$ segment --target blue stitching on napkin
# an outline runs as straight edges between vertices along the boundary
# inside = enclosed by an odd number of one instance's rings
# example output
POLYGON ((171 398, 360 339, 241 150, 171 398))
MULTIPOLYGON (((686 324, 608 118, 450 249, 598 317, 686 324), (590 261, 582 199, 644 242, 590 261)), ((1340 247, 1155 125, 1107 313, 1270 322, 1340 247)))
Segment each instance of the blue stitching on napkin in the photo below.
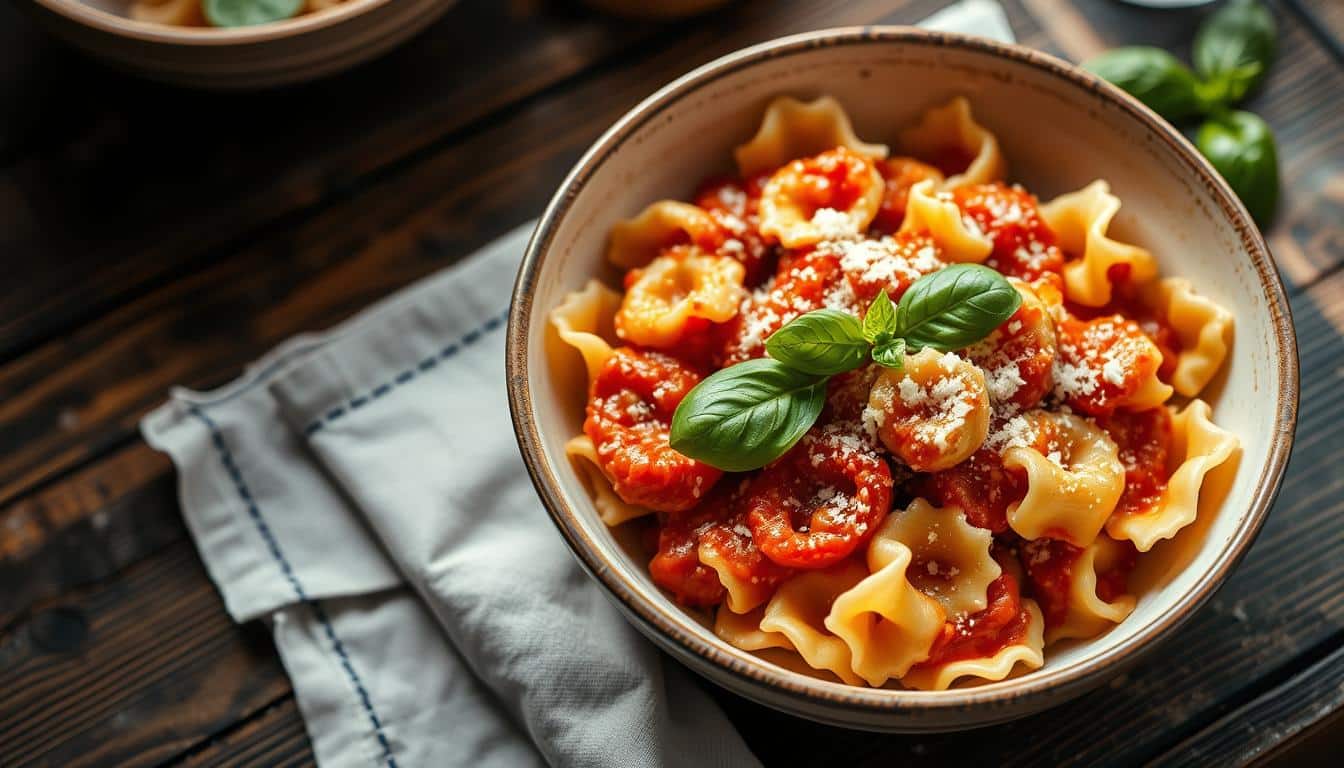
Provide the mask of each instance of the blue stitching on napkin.
POLYGON ((308 596, 256 503, 217 424, 196 405, 190 405, 190 413, 205 425, 221 462, 230 478, 238 495, 242 499, 253 522, 298 599, 310 608, 323 630, 356 692, 373 728, 375 736, 383 751, 382 756, 389 768, 397 768, 397 764, 370 697, 320 602, 308 596))
POLYGON ((435 368, 440 361, 452 358, 464 347, 478 342, 483 336, 504 326, 508 312, 507 308, 504 312, 486 319, 480 326, 464 334, 458 342, 449 343, 437 352, 398 372, 389 380, 374 387, 368 394, 354 397, 345 404, 335 406, 306 426, 303 431, 305 435, 310 437, 331 423, 351 412, 389 393, 395 388, 409 383, 422 373, 426 373, 435 368))

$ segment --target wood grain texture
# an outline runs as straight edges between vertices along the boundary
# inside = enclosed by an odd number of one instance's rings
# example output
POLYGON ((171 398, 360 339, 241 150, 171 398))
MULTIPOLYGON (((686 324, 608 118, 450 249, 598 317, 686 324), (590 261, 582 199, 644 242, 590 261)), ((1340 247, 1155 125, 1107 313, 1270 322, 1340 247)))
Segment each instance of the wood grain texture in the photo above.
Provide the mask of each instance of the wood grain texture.
MULTIPOLYGON (((43 71, 43 88, 5 87, 7 110, 18 117, 0 137, 0 158, 13 158, 0 169, 0 250, 7 251, 10 279, 0 283, 0 360, 51 333, 72 328, 145 287, 219 258, 288 215, 347 195, 456 133, 645 41, 660 28, 575 12, 556 3, 463 2, 454 7, 426 33, 378 61, 317 83, 258 93, 226 94, 190 91, 142 81, 78 56, 58 55, 40 44, 5 49, 6 72, 43 71)), ((18 21, 16 8, 0 7, 0 29, 18 21)))
POLYGON ((229 619, 190 542, 183 540, 96 587, 68 592, 58 604, 46 607, 0 638, 0 744, 0 765, 151 765, 175 756, 285 696, 290 689, 265 629, 256 623, 240 629, 229 619))
MULTIPOLYGON (((725 51, 785 33, 844 23, 913 22, 948 0, 741 3, 693 24, 639 28, 547 3, 466 2, 426 35, 382 61, 324 83, 223 101, 133 81, 64 52, 0 4, 0 64, 0 93, 16 108, 0 124, 0 255, 0 479, 0 725, 0 764, 310 765, 312 761, 293 698, 264 629, 231 626, 181 527, 168 463, 137 440, 133 424, 173 384, 213 387, 283 337, 334 322, 401 285, 442 267, 537 212, 577 154, 622 111, 666 80, 725 51), (54 84, 88 89, 87 104, 61 97, 22 72, 38 67, 54 84), (294 134, 248 123, 239 110, 284 115, 294 134), (156 123, 183 103, 220 124, 200 122, 156 123), (141 156, 151 156, 143 185, 123 181, 141 156), (520 45, 497 46, 502 29, 520 45)), ((1270 239, 1293 292, 1303 369, 1301 429, 1287 484, 1259 542, 1225 589, 1170 643, 1117 683, 1043 716, 965 736, 904 737, 857 734, 792 719, 716 690, 715 695, 766 764, 889 766, 892 762, 1119 765, 1176 755, 1236 711, 1250 711, 1300 674, 1299 659, 1325 659, 1344 638, 1344 539, 1342 441, 1334 427, 1344 415, 1344 238, 1344 113, 1330 107, 1344 91, 1344 69, 1296 15, 1281 14, 1284 56, 1252 106, 1275 125, 1284 162, 1285 206, 1270 239)), ((1048 0, 1004 0, 1022 42, 1076 57, 1099 45, 1186 40, 1202 12, 1156 14, 1105 0, 1077 0, 1073 33, 1049 16, 1048 0)))

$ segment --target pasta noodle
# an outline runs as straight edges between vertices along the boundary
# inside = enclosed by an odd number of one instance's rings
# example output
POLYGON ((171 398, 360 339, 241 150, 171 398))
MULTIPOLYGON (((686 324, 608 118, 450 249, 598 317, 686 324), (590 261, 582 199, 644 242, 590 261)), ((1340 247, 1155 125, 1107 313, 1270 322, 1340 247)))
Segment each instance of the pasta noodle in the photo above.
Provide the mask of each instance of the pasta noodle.
POLYGON ((634 218, 621 221, 613 226, 609 239, 607 261, 623 270, 645 267, 665 249, 674 245, 693 244, 711 250, 724 240, 718 225, 709 213, 694 205, 677 201, 663 200, 650 205, 634 218))
POLYGON ((989 256, 993 249, 993 242, 982 233, 974 222, 963 215, 949 194, 935 191, 934 180, 925 180, 914 185, 910 190, 905 217, 901 227, 902 232, 926 233, 940 247, 943 258, 947 261, 981 263, 989 256))
MULTIPOLYGON (((1229 357, 1234 316, 1179 277, 1159 278, 1154 254, 1108 234, 1120 203, 1103 180, 1041 205, 1029 190, 1003 180, 1007 166, 996 136, 975 121, 965 98, 930 109, 900 135, 901 157, 858 139, 840 103, 826 97, 806 104, 784 96, 772 102, 755 137, 735 150, 739 174, 705 180, 689 202, 661 199, 613 227, 605 256, 622 273, 621 292, 594 281, 567 296, 549 317, 561 340, 580 353, 590 379, 583 431, 564 446, 605 524, 618 527, 640 517, 652 582, 681 604, 711 616, 719 639, 789 670, 857 685, 932 690, 995 681, 1043 666, 1047 643, 1096 637, 1129 618, 1139 599, 1128 580, 1140 557, 1194 521, 1207 474, 1235 457, 1239 440, 1211 422, 1212 408, 1200 399, 1178 409, 1170 398, 1202 392, 1229 357), (798 379, 812 416, 788 444, 756 461, 739 461, 731 431, 723 448, 671 441, 678 410, 708 375, 771 353, 781 357, 714 380, 757 398, 793 384, 766 384, 775 373, 791 376, 790 348, 832 375, 798 379), (978 287, 932 299, 916 282, 960 262, 995 270, 1019 293, 1020 306, 993 314, 997 327, 973 327, 978 287), (789 347, 765 342, 799 317, 825 310, 792 327, 789 347), (690 456, 717 456, 715 466, 690 456)), ((709 404, 715 419, 735 420, 743 407, 727 397, 709 404)), ((783 416, 773 402, 755 405, 749 430, 783 416)), ((955 266, 1001 287, 1004 282, 978 268, 955 266)), ((690 418, 709 413, 700 401, 690 418)))
POLYGON ((914 558, 911 549, 900 541, 892 516, 870 543, 866 557, 869 574, 860 582, 837 596, 823 624, 850 647, 852 671, 873 686, 880 686, 890 679, 904 675, 912 665, 927 658, 933 642, 943 627, 945 615, 939 605, 914 587, 906 576, 914 558))
POLYGON ((1089 545, 1100 531, 1116 505, 1124 488, 1125 469, 1118 459, 1118 447, 1107 434, 1093 423, 1074 415, 1034 411, 1035 418, 1052 422, 1059 437, 1049 444, 1050 452, 1045 454, 1033 447, 1011 447, 1003 453, 1003 463, 1007 468, 1024 470, 1027 477, 1027 492, 1022 501, 1007 507, 1008 523, 1016 533, 1028 539, 1045 537, 1062 539, 1080 547, 1089 545))
POLYGON ((1210 406, 1202 400, 1194 400, 1178 413, 1172 409, 1172 452, 1177 468, 1171 475, 1158 503, 1149 510, 1135 514, 1116 514, 1107 522, 1106 530, 1111 537, 1132 542, 1140 552, 1148 552, 1158 541, 1170 538, 1195 520, 1198 512, 1199 495, 1206 473, 1230 459, 1240 447, 1238 437, 1212 424, 1210 406))
POLYGON ((757 133, 750 141, 736 148, 734 154, 740 174, 745 177, 764 171, 776 169, 790 161, 839 147, 845 148, 856 154, 872 159, 886 158, 888 151, 885 145, 864 143, 855 135, 848 115, 834 98, 824 97, 806 103, 786 96, 774 99, 767 108, 757 133))
POLYGON ((1158 281, 1149 292, 1149 301, 1157 306, 1160 314, 1178 338, 1180 347, 1170 381, 1177 393, 1187 397, 1197 396, 1221 367, 1227 355, 1233 331, 1233 317, 1230 312, 1212 301, 1195 293, 1189 280, 1181 278, 1165 278, 1158 281))
POLYGON ((995 136, 973 119, 969 102, 963 97, 957 97, 947 104, 927 110, 917 124, 903 131, 900 136, 900 145, 903 150, 940 168, 948 177, 941 188, 948 189, 1000 180, 1006 174, 1006 162, 995 136))
POLYGON ((1157 265, 1152 255, 1142 248, 1117 241, 1108 236, 1109 225, 1120 207, 1120 200, 1110 192, 1109 185, 1099 179, 1078 191, 1060 196, 1040 207, 1041 214, 1058 238, 1060 246, 1065 252, 1079 257, 1064 266, 1065 293, 1068 299, 1084 306, 1097 307, 1106 305, 1111 299, 1114 274, 1121 268, 1126 275, 1125 279, 1134 283, 1144 283, 1156 277, 1157 265))

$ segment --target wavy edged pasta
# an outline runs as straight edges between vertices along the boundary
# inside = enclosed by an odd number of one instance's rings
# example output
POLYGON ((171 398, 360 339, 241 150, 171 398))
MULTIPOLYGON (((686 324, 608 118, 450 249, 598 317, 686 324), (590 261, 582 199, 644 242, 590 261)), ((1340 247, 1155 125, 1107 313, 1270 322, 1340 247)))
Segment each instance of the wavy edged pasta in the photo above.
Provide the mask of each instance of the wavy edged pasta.
POLYGON ((760 624, 764 617, 764 606, 758 607, 750 612, 738 613, 721 606, 716 612, 713 630, 717 636, 735 647, 749 651, 757 651, 774 648, 793 651, 794 647, 786 636, 778 632, 765 631, 760 628, 760 624))
POLYGON ((814 155, 793 160, 777 170, 763 186, 760 204, 760 233, 778 239, 786 248, 798 248, 829 240, 859 238, 878 213, 884 198, 885 181, 870 159, 841 147, 814 155), (839 201, 842 196, 846 199, 842 209, 826 203, 839 201), (819 190, 824 190, 824 197, 835 200, 819 199, 819 190))
POLYGON ((1147 552, 1159 541, 1171 538, 1197 518, 1200 488, 1207 473, 1230 459, 1239 448, 1239 438, 1212 423, 1210 405, 1197 399, 1178 412, 1172 407, 1172 456, 1177 467, 1168 480, 1159 502, 1148 512, 1112 516, 1106 526, 1107 533, 1115 539, 1131 541, 1140 552, 1147 552))
POLYGON ((633 343, 657 349, 673 346, 681 340, 688 325, 695 317, 720 324, 735 316, 747 292, 744 287, 745 269, 741 262, 729 257, 709 254, 693 246, 680 246, 668 250, 644 267, 630 272, 626 292, 614 321, 617 336, 633 343))
POLYGON ((714 570, 725 591, 724 607, 731 613, 746 614, 759 608, 771 598, 778 584, 776 579, 763 579, 744 576, 732 565, 725 553, 707 541, 702 540, 697 549, 698 560, 704 565, 714 570))
POLYGON ((650 514, 652 510, 627 503, 618 496, 613 489, 610 481, 601 470, 595 446, 591 438, 584 434, 570 439, 565 446, 565 453, 580 470, 585 479, 597 511, 603 523, 610 527, 614 527, 630 520, 650 514))
POLYGON ((864 143, 855 135, 849 116, 837 100, 827 95, 806 103, 785 95, 774 99, 767 108, 757 132, 752 139, 734 149, 734 155, 740 174, 745 177, 777 168, 794 159, 812 155, 837 147, 844 147, 859 155, 872 159, 883 159, 889 152, 885 145, 864 143))
POLYGON ((937 192, 933 179, 926 179, 915 184, 910 190, 905 215, 900 232, 925 233, 940 247, 940 255, 945 261, 980 263, 986 260, 993 250, 993 241, 982 232, 974 222, 964 215, 949 195, 937 192))
POLYGON ((937 601, 948 616, 974 613, 986 609, 988 587, 1002 572, 1002 568, 990 554, 993 535, 991 531, 971 525, 962 510, 955 506, 939 508, 922 498, 916 498, 903 510, 893 510, 877 535, 890 537, 905 544, 912 552, 914 570, 911 580, 920 591, 937 601))
POLYGON ((1003 464, 1008 468, 1026 470, 1027 492, 1022 500, 1008 506, 1007 516, 1010 527, 1025 539, 1056 538, 1084 548, 1093 541, 1116 506, 1125 486, 1125 469, 1119 458, 1116 444, 1105 431, 1088 420, 1069 414, 1038 411, 1027 414, 1032 419, 1053 421, 1060 437, 1050 445, 1050 455, 1045 455, 1033 447, 1015 446, 1003 451, 1003 464))
POLYGON ((849 685, 862 685, 862 680, 853 670, 850 646, 827 629, 825 621, 836 599, 859 583, 869 574, 864 565, 853 560, 847 560, 828 569, 802 572, 782 584, 766 606, 759 627, 762 632, 779 634, 785 637, 806 663, 814 669, 830 671, 849 685))
POLYGON ((1204 388, 1222 366, 1232 340, 1234 321, 1232 313, 1215 302, 1196 293, 1189 279, 1171 277, 1160 280, 1147 291, 1146 300, 1157 308, 1167 323, 1176 333, 1181 347, 1171 379, 1171 385, 1180 395, 1193 398, 1204 388))
POLYGON ((1107 234, 1111 221, 1122 205, 1119 198, 1112 194, 1107 181, 1097 180, 1080 190, 1062 195, 1040 206, 1040 213, 1057 238, 1060 247, 1075 258, 1064 265, 1065 293, 1069 299, 1084 306, 1099 307, 1110 302, 1112 293, 1112 268, 1126 266, 1129 280, 1138 284, 1146 283, 1157 276, 1157 262, 1147 250, 1112 239, 1107 234))
MULTIPOLYGON (((935 161, 941 158, 954 157, 970 158, 961 172, 949 176, 942 184, 942 189, 953 189, 964 186, 1002 180, 1006 174, 1007 164, 995 135, 975 121, 968 100, 958 96, 946 104, 926 110, 918 122, 901 133, 899 143, 903 151, 925 160, 935 161)), ((944 173, 950 173, 949 169, 943 168, 944 173)))
MULTIPOLYGON (((1069 569, 1067 587, 1063 595, 1065 603, 1061 621, 1046 628, 1045 639, 1047 643, 1070 638, 1092 638, 1128 617, 1136 605, 1136 599, 1131 594, 1120 594, 1109 601, 1102 599, 1098 593, 1099 576, 1123 565, 1128 545, 1119 543, 1105 535, 1100 535, 1080 553, 1069 569)), ((1049 545, 1048 540, 1025 544, 1028 559, 1033 544, 1049 545)))
POLYGON ((656 258, 664 249, 676 245, 690 243, 711 247, 722 236, 719 227, 709 213, 693 204, 671 200, 661 200, 649 205, 633 218, 623 220, 613 225, 609 238, 606 258, 612 264, 623 269, 644 267, 656 258))
POLYGON ((908 571, 914 561, 913 550, 900 540, 889 516, 869 544, 866 557, 870 574, 857 584, 836 597, 824 622, 825 626, 849 647, 853 672, 875 687, 883 685, 888 679, 901 677, 915 664, 928 658, 931 647, 942 630, 946 614, 938 603, 917 589, 908 578, 908 571))
POLYGON ((583 357, 590 382, 596 377, 613 350, 611 342, 616 338, 614 318, 622 303, 622 295, 596 280, 590 280, 583 289, 567 294, 561 304, 550 313, 550 321, 563 341, 576 349, 583 357))
POLYGON ((990 657, 959 660, 927 668, 918 667, 910 670, 901 680, 904 686, 921 690, 946 690, 961 678, 970 677, 985 681, 998 681, 1007 678, 1020 663, 1028 670, 1039 669, 1044 663, 1044 621, 1040 608, 1033 600, 1023 599, 1023 605, 1030 617, 1024 641, 1005 647, 990 657))

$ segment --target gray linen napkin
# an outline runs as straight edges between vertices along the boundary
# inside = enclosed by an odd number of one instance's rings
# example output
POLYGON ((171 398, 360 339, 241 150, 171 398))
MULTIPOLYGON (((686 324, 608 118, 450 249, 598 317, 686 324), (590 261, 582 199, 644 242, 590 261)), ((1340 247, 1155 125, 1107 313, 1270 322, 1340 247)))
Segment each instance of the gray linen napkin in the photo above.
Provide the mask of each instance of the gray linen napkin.
MULTIPOLYGON (((140 425, 150 444, 170 454, 179 471, 179 492, 186 522, 231 615, 238 621, 268 621, 322 766, 755 765, 756 761, 711 699, 630 627, 573 560, 536 499, 518 454, 504 396, 503 318, 514 273, 531 224, 495 242, 461 265, 414 285, 329 332, 299 336, 275 349, 226 387, 205 394, 178 389, 140 425)), ((925 21, 931 27, 1012 39, 1001 9, 993 0, 966 0, 925 21)))

